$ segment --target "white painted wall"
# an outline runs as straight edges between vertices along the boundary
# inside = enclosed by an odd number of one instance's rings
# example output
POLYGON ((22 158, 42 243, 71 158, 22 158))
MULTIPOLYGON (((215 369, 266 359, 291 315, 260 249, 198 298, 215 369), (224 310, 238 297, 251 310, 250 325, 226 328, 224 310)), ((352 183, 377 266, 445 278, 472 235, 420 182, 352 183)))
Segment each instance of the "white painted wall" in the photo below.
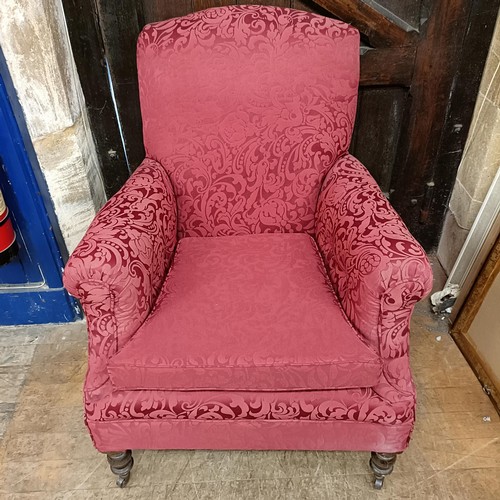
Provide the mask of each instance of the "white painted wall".
POLYGON ((105 201, 105 193, 94 142, 90 129, 83 96, 72 53, 61 0, 0 0, 0 46, 4 55, 25 116, 26 122, 41 169, 45 177, 63 237, 70 253, 75 248, 97 211, 105 201))

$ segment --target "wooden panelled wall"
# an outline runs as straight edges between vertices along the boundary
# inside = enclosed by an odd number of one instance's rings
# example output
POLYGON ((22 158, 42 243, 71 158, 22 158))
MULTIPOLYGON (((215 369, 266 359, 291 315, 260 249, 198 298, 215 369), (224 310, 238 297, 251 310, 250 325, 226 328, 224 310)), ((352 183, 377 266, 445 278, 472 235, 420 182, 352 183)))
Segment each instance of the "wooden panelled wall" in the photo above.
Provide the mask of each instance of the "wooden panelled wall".
MULTIPOLYGON (((368 168, 416 237, 429 249, 437 244, 447 203, 465 143, 484 65, 500 4, 499 0, 264 0, 256 2, 238 2, 287 7, 311 11, 344 20, 356 26, 362 34, 361 77, 357 120, 351 150, 368 168)), ((206 8, 239 3, 229 0, 63 0, 73 49, 99 152, 108 195, 115 193, 144 158, 135 59, 135 43, 141 28, 147 23, 183 15, 206 8), (113 94, 108 79, 112 81, 113 94)))

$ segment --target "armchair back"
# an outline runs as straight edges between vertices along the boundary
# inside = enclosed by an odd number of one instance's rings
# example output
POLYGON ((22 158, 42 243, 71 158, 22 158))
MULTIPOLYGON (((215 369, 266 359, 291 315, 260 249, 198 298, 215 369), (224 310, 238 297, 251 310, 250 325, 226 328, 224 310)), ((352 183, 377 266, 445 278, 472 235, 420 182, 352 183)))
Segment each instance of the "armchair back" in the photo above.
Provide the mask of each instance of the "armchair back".
POLYGON ((146 154, 160 163, 169 175, 176 195, 178 214, 178 237, 247 234, 269 232, 314 232, 314 214, 322 181, 332 165, 349 147, 355 116, 359 75, 359 35, 356 29, 342 22, 291 9, 250 5, 221 7, 194 13, 185 17, 147 25, 141 33, 138 43, 138 68, 146 154))

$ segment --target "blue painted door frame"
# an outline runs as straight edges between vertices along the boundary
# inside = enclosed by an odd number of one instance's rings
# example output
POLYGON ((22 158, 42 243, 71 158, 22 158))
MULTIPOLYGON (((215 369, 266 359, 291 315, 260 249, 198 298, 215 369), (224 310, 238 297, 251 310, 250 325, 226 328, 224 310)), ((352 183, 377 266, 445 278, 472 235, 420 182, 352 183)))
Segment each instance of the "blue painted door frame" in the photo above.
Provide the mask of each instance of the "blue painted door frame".
POLYGON ((39 167, 17 98, 2 54, 0 54, 0 181, 3 195, 11 213, 20 249, 18 257, 12 262, 0 267, 0 325, 8 325, 74 321, 81 316, 78 304, 67 294, 62 283, 63 256, 67 259, 67 252, 59 231, 47 187, 39 167))

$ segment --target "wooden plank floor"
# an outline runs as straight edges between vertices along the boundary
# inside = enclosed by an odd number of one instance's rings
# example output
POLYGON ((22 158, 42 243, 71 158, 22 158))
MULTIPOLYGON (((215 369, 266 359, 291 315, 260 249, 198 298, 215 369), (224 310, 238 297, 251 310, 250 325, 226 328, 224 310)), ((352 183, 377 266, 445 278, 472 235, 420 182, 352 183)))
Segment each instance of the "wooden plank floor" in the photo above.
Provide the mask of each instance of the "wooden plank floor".
MULTIPOLYGON (((323 452, 220 452, 200 451, 134 452, 136 462, 128 488, 117 490, 104 456, 95 451, 83 423, 81 387, 86 367, 86 337, 83 323, 62 326, 2 328, 0 335, 0 499, 112 499, 116 498, 229 499, 363 499, 367 498, 464 499, 500 499, 500 420, 488 398, 448 333, 446 322, 429 313, 428 302, 424 301, 417 308, 413 321, 411 357, 418 393, 418 418, 410 447, 398 460, 395 471, 387 480, 382 493, 372 490, 367 453, 323 452)), ((438 266, 434 264, 437 281, 442 284, 442 275, 438 266)))

